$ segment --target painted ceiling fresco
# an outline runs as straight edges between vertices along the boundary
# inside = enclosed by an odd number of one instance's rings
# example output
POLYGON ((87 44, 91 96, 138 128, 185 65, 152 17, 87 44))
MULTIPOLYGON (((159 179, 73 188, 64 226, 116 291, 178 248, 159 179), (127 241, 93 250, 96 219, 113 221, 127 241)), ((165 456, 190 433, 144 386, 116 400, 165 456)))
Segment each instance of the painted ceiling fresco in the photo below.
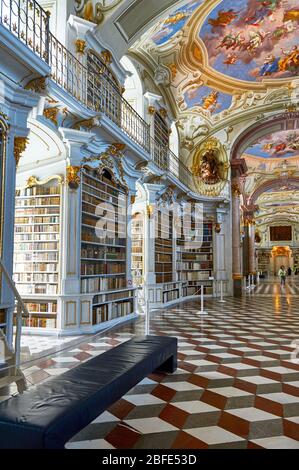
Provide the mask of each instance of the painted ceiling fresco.
POLYGON ((230 107, 232 100, 232 96, 215 90, 209 87, 205 86, 200 87, 195 89, 190 90, 184 94, 184 99, 188 109, 197 106, 201 107, 204 111, 208 111, 212 114, 215 114, 224 110, 230 107))
POLYGON ((291 157, 298 156, 299 152, 299 130, 291 130, 289 131, 282 131, 267 135, 259 140, 259 141, 246 150, 246 153, 249 153, 251 155, 262 158, 286 158, 291 157))
POLYGON ((200 31, 200 36, 208 50, 209 63, 214 69, 233 78, 250 81, 260 80, 264 78, 286 78, 298 75, 299 71, 299 39, 298 35, 299 15, 299 0, 223 0, 215 8, 206 19, 200 31))
POLYGON ((158 25, 157 30, 151 38, 154 43, 158 46, 165 44, 169 40, 184 27, 186 23, 191 16, 194 11, 202 4, 203 4, 205 0, 194 0, 181 7, 177 9, 158 25))

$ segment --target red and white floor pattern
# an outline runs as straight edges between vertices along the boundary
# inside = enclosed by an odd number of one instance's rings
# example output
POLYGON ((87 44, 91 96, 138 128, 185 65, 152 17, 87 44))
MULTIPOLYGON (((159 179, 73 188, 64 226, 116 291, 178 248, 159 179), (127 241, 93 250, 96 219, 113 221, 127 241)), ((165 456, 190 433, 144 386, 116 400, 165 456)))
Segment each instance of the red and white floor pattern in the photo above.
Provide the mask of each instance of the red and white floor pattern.
MULTIPOLYGON (((299 360, 296 356, 296 345, 299 340, 299 311, 296 297, 283 292, 270 298, 252 293, 241 299, 228 299, 224 305, 213 299, 206 303, 207 317, 198 315, 198 302, 190 302, 152 314, 151 334, 176 336, 179 341, 179 368, 174 375, 153 374, 144 380, 76 436, 67 444, 68 448, 124 449, 135 448, 156 449, 249 448, 299 448, 299 360)), ((143 334, 143 321, 139 320, 122 326, 103 337, 79 338, 77 344, 42 360, 24 371, 30 386, 59 374, 128 339, 134 334, 143 334)))

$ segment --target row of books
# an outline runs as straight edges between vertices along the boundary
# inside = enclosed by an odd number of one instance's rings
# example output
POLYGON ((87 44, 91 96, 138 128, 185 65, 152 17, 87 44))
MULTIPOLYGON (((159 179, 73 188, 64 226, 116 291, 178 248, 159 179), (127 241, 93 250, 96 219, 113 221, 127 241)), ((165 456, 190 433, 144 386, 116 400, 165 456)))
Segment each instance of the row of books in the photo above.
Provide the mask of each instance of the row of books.
POLYGON ((44 295, 57 295, 58 293, 58 288, 57 284, 47 284, 49 285, 41 284, 17 284, 17 287, 20 293, 21 294, 25 296, 26 295, 33 295, 37 294, 44 295))
POLYGON ((35 237, 37 232, 38 233, 43 233, 50 234, 54 232, 59 232, 59 226, 58 224, 44 225, 37 225, 33 224, 35 225, 23 226, 17 226, 15 232, 17 234, 31 234, 35 237))
POLYGON ((41 253, 29 252, 23 251, 25 252, 19 252, 15 253, 14 258, 15 262, 24 261, 29 261, 35 263, 43 263, 47 264, 49 262, 54 262, 58 261, 58 254, 57 252, 53 252, 43 253, 41 256, 41 253))
POLYGON ((109 183, 99 179, 99 178, 95 177, 91 177, 91 176, 85 173, 83 175, 83 182, 84 182, 90 185, 94 188, 100 191, 114 196, 118 196, 120 194, 124 197, 124 194, 120 193, 119 189, 113 188, 111 184, 111 180, 109 183))
POLYGON ((58 248, 58 242, 46 242, 48 243, 43 242, 33 241, 34 242, 30 241, 28 242, 24 242, 16 244, 16 251, 24 251, 28 250, 37 252, 38 251, 44 251, 57 250, 58 248))
POLYGON ((56 319, 52 318, 47 318, 31 317, 29 318, 23 318, 22 321, 22 325, 23 327, 42 328, 56 328, 57 323, 56 319))
POLYGON ((179 280, 184 281, 189 281, 204 280, 208 280, 210 276, 210 272, 203 272, 199 271, 201 272, 180 272, 179 275, 179 280))
POLYGON ((26 302, 26 306, 28 310, 32 313, 57 313, 57 303, 55 302, 26 302))
POLYGON ((125 263, 113 262, 106 263, 105 261, 99 261, 95 263, 83 262, 81 264, 81 274, 82 276, 89 275, 99 275, 120 274, 124 274, 125 276, 125 263))
POLYGON ((114 261, 125 261, 126 257, 125 247, 119 247, 119 248, 95 246, 89 245, 91 246, 85 246, 83 245, 81 249, 81 258, 98 259, 102 259, 114 261))
POLYGON ((87 278, 81 280, 81 293, 93 293, 117 289, 122 289, 126 287, 126 278, 124 277, 118 276, 114 278, 113 277, 107 278, 87 278))
POLYGON ((25 188, 20 190, 17 190, 16 195, 19 196, 31 196, 48 195, 59 194, 60 192, 60 186, 56 184, 52 185, 46 185, 34 186, 29 188, 25 188))
POLYGON ((15 237, 15 242, 25 242, 32 241, 30 242, 42 241, 46 242, 55 241, 59 242, 59 234, 53 233, 45 233, 39 234, 41 233, 36 234, 30 233, 32 234, 29 233, 25 234, 16 234, 15 237))
POLYGON ((102 244, 107 245, 115 246, 116 245, 121 245, 125 246, 126 242, 125 238, 112 237, 114 238, 109 237, 99 238, 96 234, 96 230, 88 229, 86 227, 82 227, 82 241, 96 243, 100 245, 102 244))
POLYGON ((156 255, 156 262, 162 262, 171 263, 172 261, 172 252, 171 254, 167 254, 159 253, 159 251, 156 255))
POLYGON ((179 258, 183 261, 190 261, 190 262, 194 261, 198 262, 203 261, 212 261, 212 254, 191 253, 184 253, 178 252, 178 258, 179 258))
MULTIPOLYGON (((33 198, 31 197, 27 199, 20 199, 16 201, 16 208, 22 207, 39 206, 59 206, 60 202, 60 198, 58 194, 57 196, 53 197, 41 197, 33 198)), ((43 210, 45 210, 42 208, 37 208, 43 210)))
POLYGON ((162 273, 156 273, 156 283, 159 284, 167 282, 169 282, 173 281, 173 273, 166 273, 160 274, 162 273))
POLYGON ((133 313, 134 309, 133 305, 133 301, 129 300, 130 301, 125 301, 122 303, 118 303, 112 304, 112 315, 111 319, 115 319, 116 318, 125 316, 130 314, 133 313))
POLYGON ((16 225, 31 224, 35 225, 40 224, 59 224, 59 217, 58 215, 56 216, 40 216, 20 217, 16 217, 15 222, 16 225))
POLYGON ((122 291, 103 294, 98 295, 94 296, 93 301, 94 304, 114 301, 121 300, 125 298, 130 298, 134 297, 134 291, 132 290, 127 290, 129 291, 120 290, 122 291))
POLYGON ((23 263, 18 262, 18 258, 15 258, 14 270, 16 275, 24 275, 21 273, 30 273, 39 272, 52 273, 58 270, 58 264, 50 263, 43 263, 33 262, 35 263, 28 262, 23 264, 23 263))
POLYGON ((33 218, 37 216, 46 216, 57 215, 58 211, 59 211, 59 207, 54 206, 41 208, 34 206, 33 206, 29 208, 22 207, 18 209, 17 207, 15 214, 17 218, 22 216, 25 217, 25 216, 33 218))
POLYGON ((201 262, 192 261, 188 262, 178 262, 177 265, 177 270, 201 270, 212 269, 213 267, 212 261, 203 261, 201 262))
POLYGON ((14 275, 14 279, 16 283, 57 283, 58 281, 58 274, 52 273, 44 273, 46 274, 39 273, 35 273, 25 272, 23 273, 15 273, 14 275))

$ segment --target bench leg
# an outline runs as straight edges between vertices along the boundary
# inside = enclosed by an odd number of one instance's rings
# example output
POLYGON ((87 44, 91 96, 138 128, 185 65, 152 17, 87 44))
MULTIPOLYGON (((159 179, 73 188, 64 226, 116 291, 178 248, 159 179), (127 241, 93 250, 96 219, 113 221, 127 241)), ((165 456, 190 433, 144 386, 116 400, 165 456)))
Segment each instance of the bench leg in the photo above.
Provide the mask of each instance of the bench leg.
POLYGON ((173 373, 176 371, 177 367, 177 356, 176 354, 172 356, 166 361, 158 367, 157 372, 162 372, 173 373))

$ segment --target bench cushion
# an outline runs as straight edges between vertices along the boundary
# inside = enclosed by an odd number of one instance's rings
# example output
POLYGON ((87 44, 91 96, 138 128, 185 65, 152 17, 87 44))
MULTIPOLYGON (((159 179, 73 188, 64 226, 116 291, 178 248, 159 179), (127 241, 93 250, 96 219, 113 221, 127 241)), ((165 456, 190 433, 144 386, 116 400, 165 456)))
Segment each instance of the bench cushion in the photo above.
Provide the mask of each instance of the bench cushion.
POLYGON ((177 338, 158 336, 147 336, 134 338, 74 368, 27 391, 0 404, 0 448, 63 448, 65 443, 111 405, 125 394, 145 377, 172 357, 176 363, 177 343, 177 338))

